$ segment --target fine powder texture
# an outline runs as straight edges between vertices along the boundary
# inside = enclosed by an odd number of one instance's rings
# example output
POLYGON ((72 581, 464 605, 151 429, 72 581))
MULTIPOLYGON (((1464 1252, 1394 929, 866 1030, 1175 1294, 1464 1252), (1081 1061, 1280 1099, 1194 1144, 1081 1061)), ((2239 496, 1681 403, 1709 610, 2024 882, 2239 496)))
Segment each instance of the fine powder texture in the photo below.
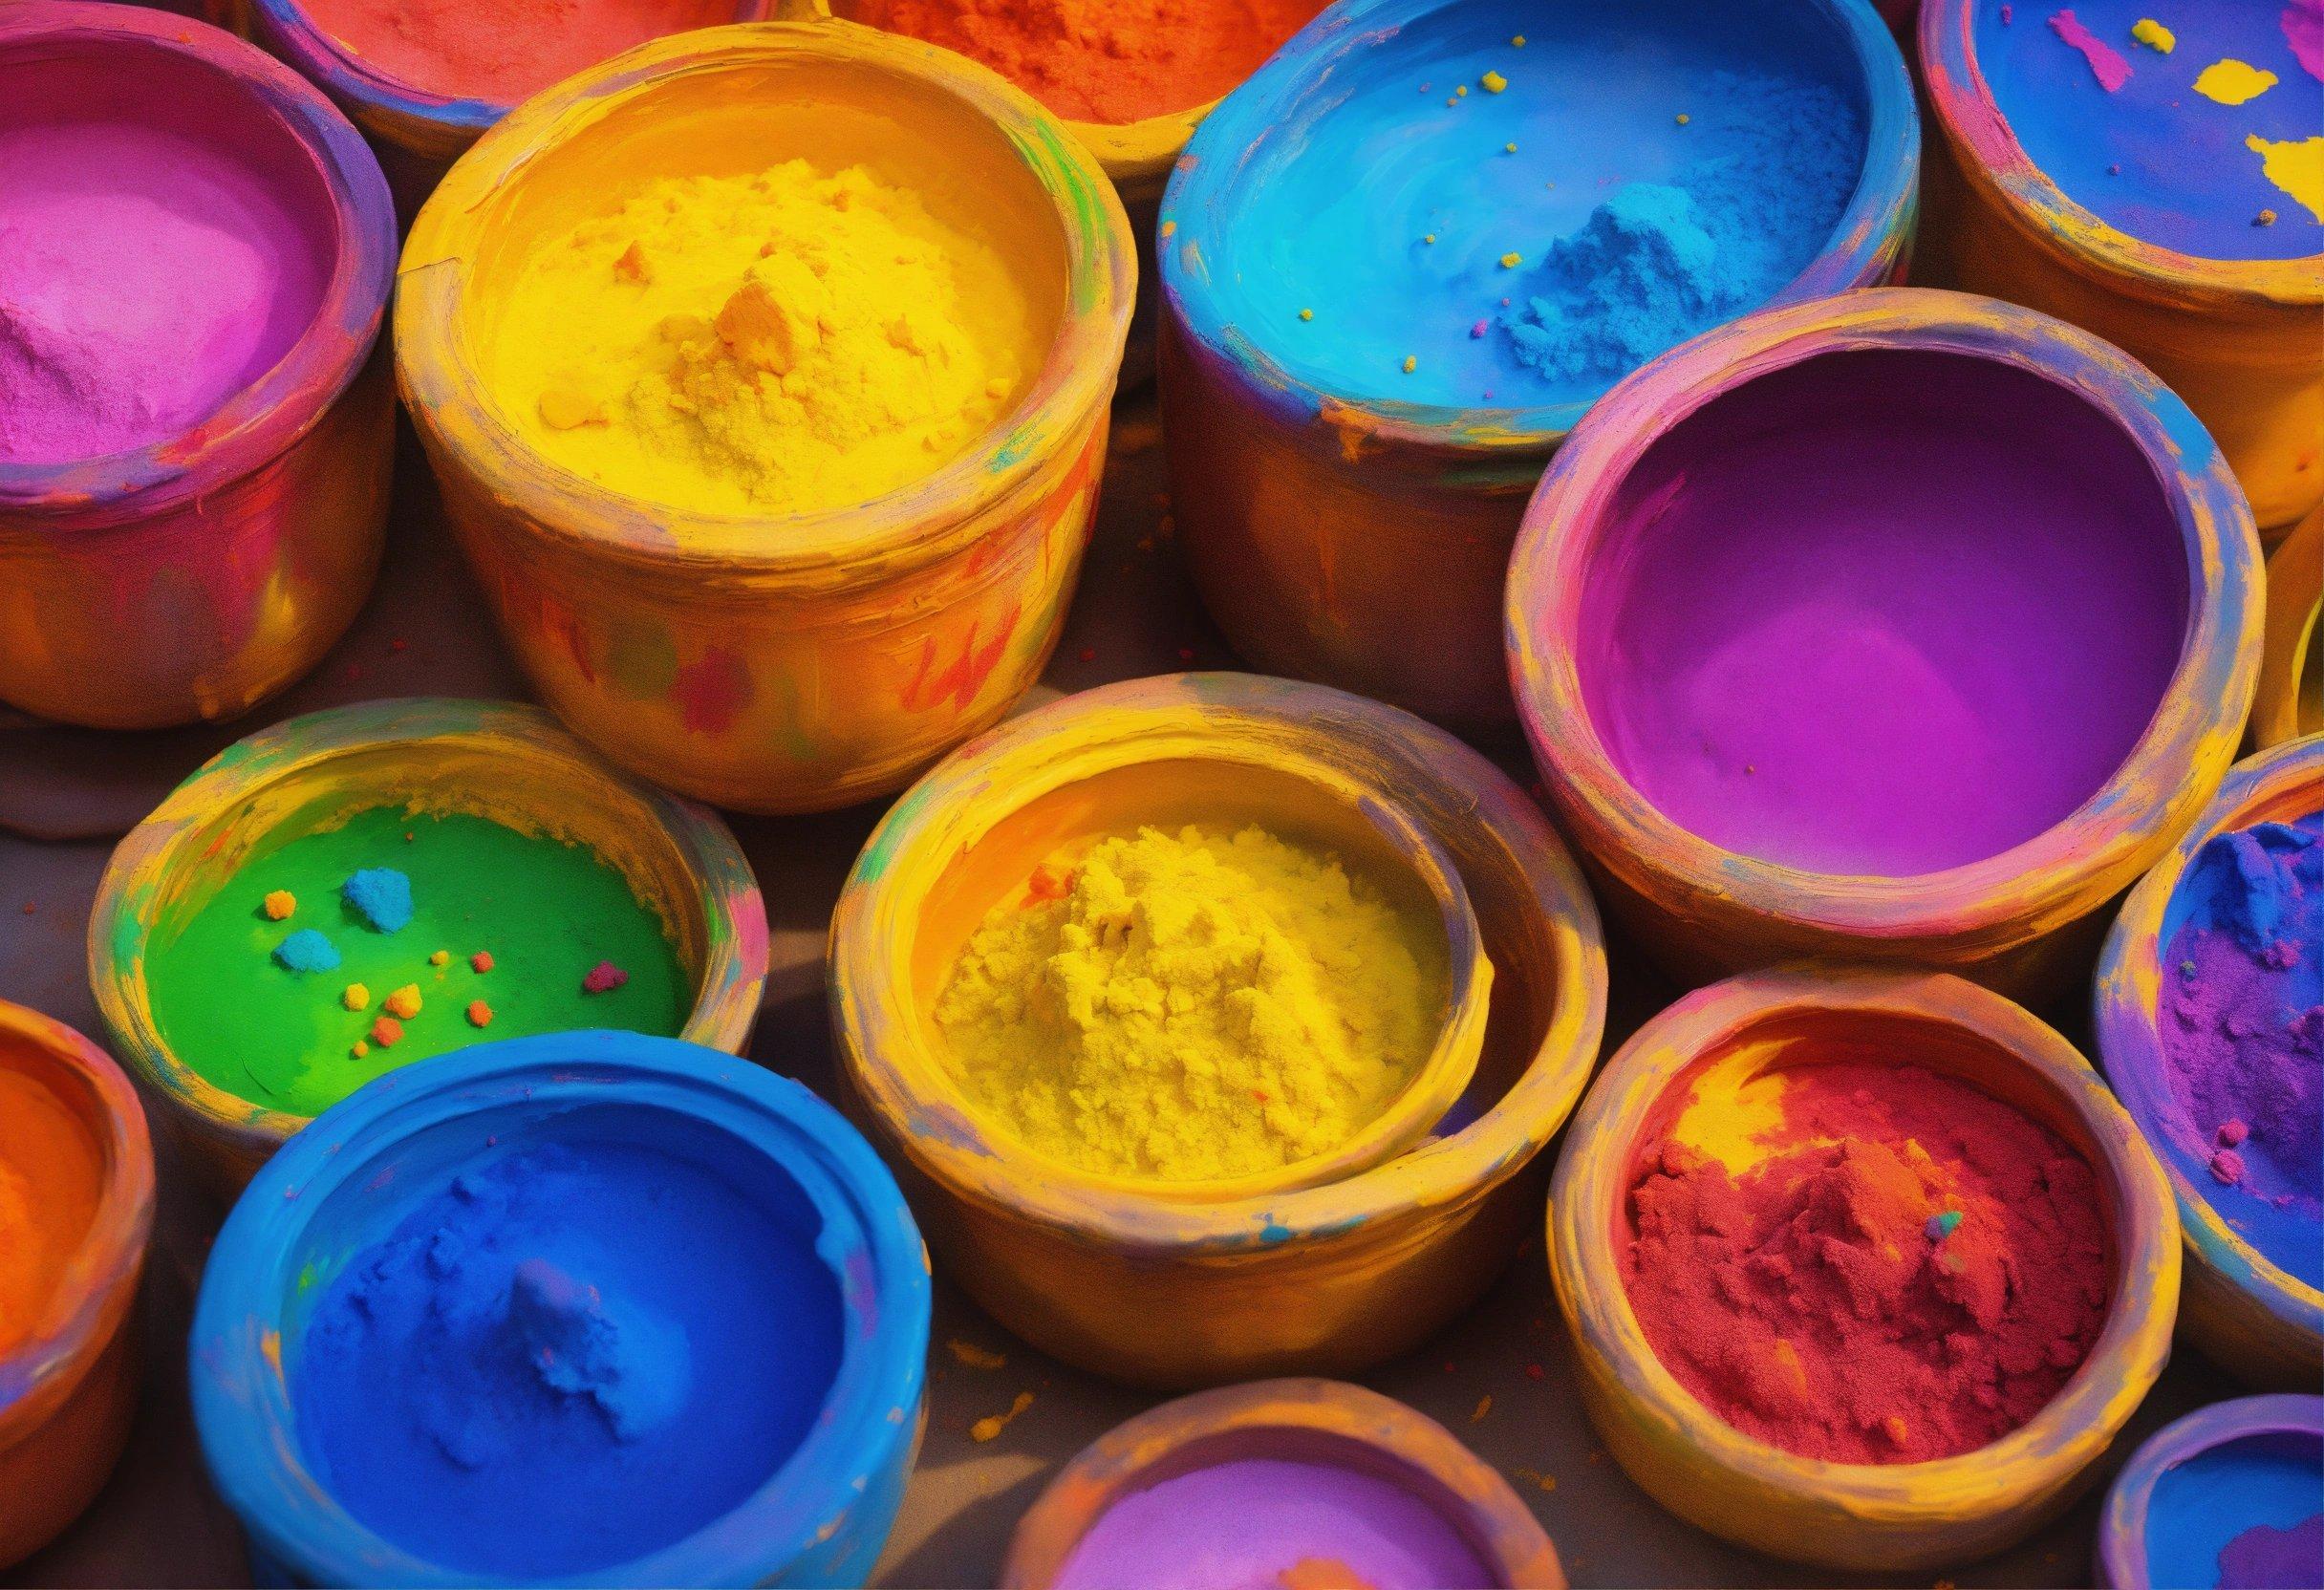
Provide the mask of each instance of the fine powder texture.
POLYGON ((1409 1491, 1372 1473, 1320 1463, 1254 1457, 1196 1469, 1127 1494, 1110 1506, 1081 1539, 1057 1575, 1055 1590, 1428 1590, 1494 1584, 1496 1579, 1446 1516, 1409 1491))
POLYGON ((635 45, 665 34, 737 21, 736 0, 300 0, 309 20, 346 54, 370 71, 429 96, 509 105, 635 45))
POLYGON ((2148 1581, 2155 1586, 2228 1590, 2312 1590, 2324 1583, 2324 1442, 2312 1432, 2285 1430, 2249 1434, 2206 1449, 2163 1472, 2148 1500, 2145 1530, 2148 1581))
POLYGON ((854 166, 828 176, 794 160, 754 176, 667 179, 539 249, 512 283, 497 333, 494 387, 508 417, 539 451, 581 474, 635 497, 712 513, 758 514, 855 505, 916 481, 962 452, 1006 412, 1041 362, 1026 303, 996 249, 936 220, 918 197, 854 166))
POLYGON ((837 1282, 795 1222, 744 1192, 725 1168, 636 1143, 585 1139, 542 1141, 490 1154, 415 1204, 391 1234, 350 1257, 316 1301, 295 1362, 292 1395, 301 1441, 334 1498, 387 1539, 446 1569, 524 1579, 578 1574, 628 1562, 723 1515, 765 1481, 805 1437, 838 1371, 841 1325, 837 1282))
POLYGON ((327 273, 320 252, 290 199, 230 153, 230 140, 199 140, 159 127, 70 118, 14 126, 0 118, 0 463, 55 465, 113 455, 175 438, 199 423, 277 364, 317 312, 327 273))
POLYGON ((1797 1455, 1843 1463, 1900 1464, 1969 1452, 2021 1426, 2050 1401, 2086 1356, 2103 1324, 2111 1264, 2095 1179, 2089 1165, 2044 1127, 1970 1086, 1920 1066, 1845 1060, 1778 1071, 1775 1124, 1756 1139, 1757 1160, 1738 1170, 1674 1131, 1646 1145, 1633 1172, 1623 1277, 1640 1323, 1661 1361, 1683 1385, 1740 1430, 1797 1455))
POLYGON ((432 815, 383 806, 253 854, 173 936, 158 936, 146 965, 156 1021, 174 1052, 204 1078, 241 1099, 295 1114, 312 1116, 387 1069, 484 1040, 585 1028, 618 1028, 675 1036, 692 1006, 692 989, 658 917, 634 894, 624 875, 591 850, 468 814, 432 815), (383 868, 404 875, 414 903, 409 922, 392 933, 377 932, 342 891, 360 872, 383 868), (305 973, 276 958, 282 945, 311 933, 326 942, 337 959, 299 955, 305 973), (620 988, 592 994, 583 986, 593 966, 610 959, 631 975, 620 988), (264 897, 279 890, 296 902, 287 918, 271 917, 264 897), (478 1000, 485 1006, 484 1022, 469 1012, 478 1000))
POLYGON ((1863 117, 1851 102, 1822 84, 1717 73, 1700 97, 1704 109, 1688 119, 1707 151, 1662 183, 1629 183, 1598 206, 1579 231, 1552 242, 1541 265, 1519 283, 1517 307, 1500 315, 1518 361, 1560 382, 1616 379, 1671 346, 1771 298, 1805 268, 1847 202, 1861 162, 1863 117))
POLYGON ((1021 895, 995 906, 954 963, 935 1013, 969 1095, 1036 1151, 1091 1171, 1178 1181, 1253 1174, 1330 1151, 1374 1120, 1411 1082, 1437 1041, 1447 984, 1444 949, 1362 877, 1349 877, 1336 859, 1293 847, 1254 827, 1229 832, 1192 827, 1104 839, 1065 869, 1044 864, 1021 895))
POLYGON ((1118 124, 1192 109, 1225 95, 1321 8, 1322 0, 859 0, 850 12, 857 20, 928 40, 970 56, 1015 81, 1058 115, 1075 120, 1118 124))
POLYGON ((2175 1118, 2168 1123, 2180 1151, 2203 1169, 2192 1178, 2222 1214, 2272 1260, 2312 1286, 2324 1286, 2324 813, 2288 824, 2270 823, 2214 837, 2196 854, 2171 903, 2175 927, 2163 956, 2160 1026, 2175 1118))
POLYGON ((79 1117, 34 1077, 9 1067, 0 1055, 0 1362, 47 1321, 51 1306, 92 1226, 102 1191, 102 1167, 97 1146, 79 1117))

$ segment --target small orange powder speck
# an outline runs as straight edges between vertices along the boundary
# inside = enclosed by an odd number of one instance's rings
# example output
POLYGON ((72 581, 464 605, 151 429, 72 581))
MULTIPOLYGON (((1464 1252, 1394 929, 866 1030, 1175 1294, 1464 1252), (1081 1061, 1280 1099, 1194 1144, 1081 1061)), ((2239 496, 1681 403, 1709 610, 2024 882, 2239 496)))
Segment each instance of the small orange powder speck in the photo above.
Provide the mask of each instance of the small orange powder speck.
POLYGON ((390 993, 382 1002, 389 1015, 406 1020, 418 1015, 422 1007, 422 997, 417 984, 406 984, 390 993))
POLYGON ((466 1007, 465 1014, 467 1021, 476 1027, 483 1028, 488 1026, 493 1019, 493 1013, 487 1001, 480 999, 470 1002, 466 1007))
POLYGON ((262 909, 269 919, 278 921, 286 919, 293 913, 296 908, 295 896, 290 891, 276 890, 265 894, 262 909))
POLYGON ((372 1040, 382 1046, 391 1046, 404 1035, 401 1023, 393 1017, 383 1015, 376 1020, 370 1030, 372 1040))
POLYGON ((370 1044, 362 1040, 357 1040, 350 1046, 350 1053, 353 1058, 359 1060, 366 1058, 370 1051, 370 1044))
POLYGON ((469 957, 471 968, 480 974, 491 971, 494 965, 494 958, 488 951, 478 951, 469 957))
POLYGON ((1030 1391, 1022 1391, 1016 1395, 1007 1412, 979 1418, 970 1427, 971 1439, 979 1443, 990 1442, 999 1436, 1008 1424, 1024 1412, 1034 1402, 1034 1394, 1030 1391))
POLYGON ((1003 1367, 1006 1362, 1004 1355, 991 1351, 962 1340, 955 1339, 947 1342, 948 1349, 956 1360, 964 1365, 982 1370, 994 1370, 1003 1367))
POLYGON ((1472 1423, 1480 1422, 1487 1417, 1492 1408, 1493 1397, 1488 1394, 1482 1397, 1473 1411, 1471 1418, 1472 1423))

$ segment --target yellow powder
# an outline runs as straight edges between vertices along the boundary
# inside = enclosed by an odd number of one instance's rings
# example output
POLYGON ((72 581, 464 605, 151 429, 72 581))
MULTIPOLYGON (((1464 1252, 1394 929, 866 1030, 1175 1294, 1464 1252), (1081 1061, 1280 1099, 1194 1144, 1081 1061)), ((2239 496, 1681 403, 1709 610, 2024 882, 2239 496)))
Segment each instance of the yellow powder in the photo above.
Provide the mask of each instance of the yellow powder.
POLYGON ((1237 831, 1189 827, 1173 833, 1150 828, 1095 844, 1065 877, 1044 866, 1022 896, 1003 901, 985 917, 950 972, 936 1011, 964 1091, 1035 1151, 1090 1171, 1177 1181, 1244 1176, 1335 1150, 1380 1115, 1415 1077, 1438 1037, 1448 976, 1440 933, 1399 911, 1366 879, 1348 877, 1336 859, 1296 848, 1255 827, 1237 831))
POLYGON ((539 248, 511 282, 492 346, 488 378, 506 415, 534 448, 567 467, 624 494, 702 512, 760 515, 852 505, 913 483, 967 449, 1012 407, 1043 359, 1030 307, 997 249, 935 219, 915 194, 888 185, 858 166, 825 175, 796 159, 754 176, 667 179, 539 248))
POLYGON ((2170 54, 2175 48, 2176 40, 2174 32, 2164 25, 2151 18, 2142 18, 2132 25, 2131 33, 2135 40, 2162 54, 2170 54))
POLYGON ((2193 84, 2195 91, 2217 102, 2231 106, 2241 105, 2269 91, 2278 80, 2274 74, 2227 57, 2204 68, 2193 84))
POLYGON ((2262 157, 2264 173, 2267 179, 2311 211, 2320 223, 2324 223, 2324 135, 2300 140, 2270 140, 2253 134, 2246 139, 2246 146, 2262 157))

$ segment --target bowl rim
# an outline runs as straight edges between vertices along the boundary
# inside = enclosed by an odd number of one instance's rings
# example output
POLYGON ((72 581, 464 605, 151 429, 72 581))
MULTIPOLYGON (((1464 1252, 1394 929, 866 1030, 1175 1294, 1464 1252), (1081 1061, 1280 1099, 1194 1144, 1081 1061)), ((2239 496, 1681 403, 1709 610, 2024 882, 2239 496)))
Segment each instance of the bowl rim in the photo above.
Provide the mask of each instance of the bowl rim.
POLYGON ((153 928, 141 910, 193 836, 209 823, 229 817, 260 787, 311 778, 315 767, 356 752, 457 741, 488 750, 511 748, 568 762, 577 777, 620 789, 646 806, 694 882, 706 931, 707 954, 680 1039, 733 1052, 746 1042, 762 998, 768 956, 766 918, 759 886, 729 827, 711 810, 648 784, 604 761, 540 709, 514 701, 409 697, 352 703, 285 720, 229 745, 189 775, 118 845, 108 862, 92 907, 87 936, 89 978, 100 1013, 129 1069, 168 1105, 174 1117, 206 1136, 227 1139, 263 1156, 315 1119, 244 1100, 206 1078, 177 1054, 161 1032, 143 990, 145 950, 153 928))
MULTIPOLYGON (((2155 1010, 2162 984, 2162 926, 2185 870, 2209 839, 2249 825, 2252 813, 2305 786, 2314 791, 2318 810, 2324 810, 2324 734, 2283 741, 2234 765, 2200 817, 2130 892, 2104 942, 2093 989, 2092 1013, 2096 1054, 2106 1078, 2143 1134, 2158 1145, 2169 1142, 2159 1088, 2167 1069, 2155 1010)), ((2312 1354, 2324 1340, 2324 1292, 2279 1267, 2231 1226, 2170 1153, 2155 1153, 2171 1187, 2193 1264, 2259 1305, 2278 1328, 2303 1339, 2312 1354)))
POLYGON ((2181 1279, 2177 1218, 2163 1178, 2136 1126, 2091 1065, 2060 1034, 2003 996, 1950 975, 1801 962, 1736 976, 1688 994, 1647 1021, 1603 1068, 1576 1114, 1553 1179, 1547 1229, 1555 1291, 1581 1357, 1599 1361, 1625 1403, 1688 1445, 1689 1461, 1762 1491, 1876 1523, 1958 1523, 2054 1493, 2102 1451, 2138 1406, 2167 1360, 2181 1279), (1892 1465, 1838 1463, 1800 1456, 1732 1427, 1662 1364, 1631 1307, 1621 1275, 1611 1215, 1624 1196, 1634 1148, 1656 1105, 1697 1062, 1769 1023, 1803 1012, 1864 1015, 1940 1024, 1966 1032, 2049 1085, 2095 1145, 2091 1165, 2115 1205, 2115 1263, 2106 1321, 2086 1358, 2056 1394, 2026 1423, 1988 1445, 1951 1457, 1892 1465))
POLYGON ((2098 910, 2194 814, 2231 758, 2256 684, 2262 604, 2259 548, 2248 503, 2212 439, 2181 399, 2126 355, 2066 322, 2002 301, 1927 289, 1882 288, 1755 313, 1682 345, 1620 382, 1560 450, 1527 507, 1513 555, 1503 616, 1513 692, 1537 760, 1565 816, 1600 842, 1588 848, 1612 870, 1631 869, 1664 888, 1719 896, 1724 907, 1802 927, 1883 941, 1949 936, 1991 943, 1995 928, 2025 926, 2028 937, 2098 910), (2060 386, 2111 420, 2148 457, 2178 533, 2189 587, 2184 639, 2153 718, 2109 780, 2051 827, 1991 857, 1937 871, 1906 876, 1818 872, 1729 851, 1664 816, 1621 773, 1598 732, 1583 693, 1573 643, 1582 585, 1611 499, 1647 450, 1702 407, 1763 376, 1818 358, 1887 350, 1932 352, 2008 367, 2060 386))
POLYGON ((93 0, 19 0, 0 14, 0 59, 28 49, 88 52, 151 51, 173 55, 233 85, 305 153, 329 202, 334 249, 332 269, 312 317, 272 367, 190 427, 171 437, 115 454, 54 464, 0 463, 0 534, 52 521, 66 530, 157 512, 205 495, 278 458, 314 428, 365 367, 385 319, 396 251, 394 205, 378 162, 357 130, 318 89, 283 64, 237 36, 195 19, 93 0), (10 514, 30 518, 11 526, 10 514))
POLYGON ((103 1116, 103 1133, 91 1132, 103 1165, 103 1180, 90 1226, 61 1278, 47 1314, 25 1340, 0 1357, 0 1451, 13 1446, 47 1418, 78 1383, 81 1368, 109 1343, 133 1299, 155 1216, 156 1172, 148 1124, 138 1093, 114 1059, 77 1030, 24 1005, 0 998, 0 1066, 7 1066, 6 1048, 16 1043, 40 1052, 77 1077, 103 1116))
POLYGON ((1068 697, 1009 720, 960 746, 895 803, 860 852, 832 916, 828 952, 830 1007, 843 1080, 895 1150, 948 1194, 1090 1244, 1147 1257, 1244 1253, 1360 1228, 1372 1214, 1446 1204, 1491 1189, 1520 1170, 1562 1124, 1593 1064, 1605 1015, 1604 954, 1595 908, 1574 864, 1537 809, 1499 770, 1452 736, 1394 708, 1323 686, 1242 674, 1196 672, 1118 682, 1068 697), (889 1036, 908 1026, 886 976, 893 967, 900 892, 891 883, 899 858, 936 842, 929 830, 1024 763, 1044 762, 1044 741, 1095 718, 1128 736, 1143 726, 1208 737, 1231 732, 1327 746, 1366 737, 1403 759, 1398 773, 1440 772, 1498 846, 1519 858, 1553 948, 1555 974, 1538 995, 1548 1012, 1528 1065, 1493 1106, 1455 1132, 1334 1183, 1222 1202, 1189 1204, 1132 1190, 1061 1185, 1026 1155, 1001 1151, 973 1118, 920 1083, 928 1062, 897 1065, 889 1036))
MULTIPOLYGON (((1201 250, 1199 218, 1219 212, 1248 150, 1285 116, 1286 104, 1315 89, 1339 55, 1458 0, 1343 0, 1316 16, 1206 117, 1176 161, 1159 208, 1156 250, 1162 305, 1193 349, 1236 366, 1244 395, 1276 422, 1302 430, 1321 419, 1334 431, 1433 452, 1533 465, 1567 436, 1603 397, 1502 407, 1393 400, 1343 394, 1295 372, 1254 344, 1230 312, 1201 250)), ((1888 278, 1904 259, 1918 201, 1920 133, 1910 76, 1895 37, 1867 0, 1805 0, 1845 45, 1865 97, 1864 160, 1855 188, 1818 253, 1766 306, 1798 303, 1888 278)))
POLYGON ((2212 1449, 2245 1437, 2275 1433, 2309 1433, 2324 1441, 2324 1397, 2312 1394, 2275 1393, 2234 1398, 2196 1408, 2147 1437, 2119 1472, 2107 1492, 2097 1531, 2098 1582, 2114 1590, 2152 1590, 2145 1536, 2148 1510, 2154 1490, 2164 1473, 2212 1449))
POLYGON ((829 19, 740 23, 654 39, 547 90, 505 116, 454 162, 413 222, 398 271, 394 350, 398 384, 425 437, 537 535, 648 566, 689 571, 817 575, 868 584, 941 558, 982 536, 989 515, 1057 463, 1060 443, 1104 406, 1115 379, 1132 304, 1136 267, 1128 218, 1110 183, 1063 124, 999 75, 948 51, 872 28, 829 19), (1047 195, 1065 244, 1067 282, 1057 333, 1040 371, 1015 407, 969 448, 927 475, 860 505, 757 515, 708 513, 602 487, 536 452, 502 418, 476 367, 458 308, 498 195, 544 154, 646 96, 715 75, 806 63, 826 71, 900 78, 950 97, 992 124, 1020 154, 1022 171, 1047 195))
POLYGON ((1542 1526, 1505 1478, 1438 1422, 1397 1400, 1345 1381, 1296 1376, 1204 1390, 1165 1402, 1113 1427, 1083 1449, 1058 1471, 1014 1529, 1000 1581, 1004 1590, 1048 1590, 1079 1543, 1114 1503, 1144 1489, 1141 1479, 1192 1447, 1245 1431, 1319 1435, 1365 1449, 1400 1472, 1431 1481, 1445 1494, 1425 1498, 1459 1527, 1466 1545, 1496 1573, 1496 1583, 1537 1590, 1561 1590, 1566 1582, 1557 1553, 1542 1526))
POLYGON ((2260 307, 2312 307, 2324 303, 2324 252, 2273 260, 2215 260, 2149 244, 2111 225, 2073 199, 2032 161, 2003 114, 1978 61, 1971 38, 1978 0, 1926 0, 1919 11, 1918 44, 1933 117, 1970 180, 1997 189, 2008 221, 2044 246, 2062 250, 2140 295, 2171 294, 2216 312, 2260 307))
POLYGON ((843 1354, 822 1414, 791 1454, 742 1503, 696 1532, 634 1559, 562 1578, 562 1583, 666 1584, 727 1582, 739 1562, 777 1570, 831 1537, 895 1451, 910 1450, 923 1390, 933 1293, 924 1245, 895 1180, 858 1131, 807 1087, 742 1058, 678 1040, 619 1031, 581 1031, 499 1041, 430 1059, 373 1081, 318 1117, 260 1170, 220 1228, 196 1302, 188 1350, 196 1426, 212 1478, 241 1521, 273 1556, 317 1582, 472 1585, 481 1576, 425 1560, 378 1536, 348 1514, 304 1463, 281 1364, 280 1304, 286 1267, 311 1210, 414 1131, 489 1109, 605 1104, 687 1115, 762 1152, 796 1182, 826 1222, 816 1247, 841 1287, 843 1354))

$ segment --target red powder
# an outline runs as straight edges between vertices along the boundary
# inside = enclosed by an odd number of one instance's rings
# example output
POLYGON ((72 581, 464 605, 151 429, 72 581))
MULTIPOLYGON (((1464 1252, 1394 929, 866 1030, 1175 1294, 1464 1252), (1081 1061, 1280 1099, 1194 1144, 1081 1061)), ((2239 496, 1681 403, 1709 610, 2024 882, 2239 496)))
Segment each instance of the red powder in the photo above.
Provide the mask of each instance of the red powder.
POLYGON ((368 69, 426 95, 508 105, 637 44, 676 32, 733 22, 738 14, 735 0, 305 0, 304 11, 316 28, 368 69))
POLYGON ((1623 1279, 1656 1354, 1682 1384, 1740 1430, 1802 1456, 1851 1463, 1907 1463, 1972 1451, 2022 1425, 2050 1401, 2087 1355, 2103 1323, 2113 1265, 2094 1174, 2087 1162, 2045 1128, 1980 1091, 1920 1066, 1841 1062, 1790 1070, 1771 1155, 1740 1175, 1668 1136, 1651 1141, 1635 1167, 1623 1279), (1931 1216, 1958 1211, 1958 1225, 1931 1216))
POLYGON ((1323 0, 861 0, 838 9, 865 23, 915 36, 967 54, 1014 81, 1060 116, 1075 120, 1118 124, 1194 108, 1229 93, 1321 8, 1323 0))

